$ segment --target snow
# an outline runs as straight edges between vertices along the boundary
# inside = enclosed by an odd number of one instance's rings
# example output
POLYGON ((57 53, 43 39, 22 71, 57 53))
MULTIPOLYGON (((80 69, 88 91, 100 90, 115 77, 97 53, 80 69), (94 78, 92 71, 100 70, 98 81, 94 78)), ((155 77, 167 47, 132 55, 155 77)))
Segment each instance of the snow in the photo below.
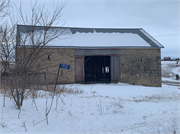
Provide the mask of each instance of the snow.
POLYGON ((180 67, 178 68, 176 68, 171 71, 176 74, 180 74, 180 67))
POLYGON ((177 61, 161 61, 162 71, 162 81, 178 82, 180 83, 180 80, 176 80, 176 74, 180 75, 180 61, 177 65, 177 61))
POLYGON ((162 81, 169 82, 176 82, 180 83, 180 80, 176 80, 175 77, 168 78, 164 77, 162 77, 162 81))
MULTIPOLYGON (((179 86, 175 86, 164 84, 160 87, 148 87, 137 85, 133 85, 122 83, 112 84, 114 83, 106 84, 101 83, 97 84, 67 84, 65 85, 67 89, 73 89, 83 91, 81 94, 73 93, 75 94, 62 94, 62 97, 65 96, 64 101, 64 105, 59 99, 57 110, 56 107, 56 96, 52 108, 48 117, 50 123, 47 125, 45 118, 46 100, 48 100, 48 107, 51 101, 51 92, 39 90, 37 93, 38 97, 35 100, 38 110, 37 112, 34 102, 32 104, 32 98, 28 97, 24 102, 20 112, 17 110, 12 98, 7 96, 5 100, 5 107, 3 107, 3 94, 0 94, 0 115, 1 119, 0 126, 0 133, 38 134, 61 134, 59 133, 67 134, 71 133, 76 134, 82 133, 87 134, 93 133, 104 134, 120 133, 121 134, 146 134, 144 133, 152 134, 179 134, 180 132, 180 90, 179 86), (27 132, 25 129, 26 125, 27 132)), ((179 68, 174 61, 162 61, 162 69, 165 70, 169 69, 169 73, 176 72, 179 68)), ((169 79, 171 83, 173 79, 170 76, 169 78, 164 77, 161 79, 169 79)))
POLYGON ((98 32, 90 33, 82 33, 76 32, 75 35, 72 36, 72 38, 67 39, 59 41, 52 45, 59 45, 61 44, 63 46, 146 46, 150 47, 150 45, 139 36, 140 35, 129 33, 96 33, 98 32))
MULTIPOLYGON (((150 44, 149 44, 142 38, 137 34, 129 33, 106 33, 96 32, 94 29, 94 33, 83 33, 77 32, 74 34, 71 33, 70 29, 69 29, 65 32, 67 33, 63 35, 59 38, 55 39, 47 44, 47 46, 76 46, 91 47, 110 47, 115 46, 113 47, 122 46, 137 46, 150 47, 150 44)), ((31 45, 31 40, 26 39, 28 37, 29 37, 27 33, 23 33, 21 34, 22 38, 21 39, 25 38, 27 42, 26 44, 31 45)), ((44 36, 38 35, 44 33, 40 31, 37 31, 35 34, 38 39, 44 38, 42 37, 44 36)), ((43 39, 42 40, 43 42, 43 39)))
POLYGON ((108 133, 120 133, 124 134, 131 133, 138 133, 136 134, 145 133, 173 133, 175 130, 178 134, 180 131, 179 126, 180 114, 179 103, 180 91, 178 87, 165 85, 164 83, 162 87, 153 87, 137 86, 121 83, 116 84, 70 84, 65 86, 68 88, 72 88, 76 89, 83 90, 83 94, 69 94, 64 98, 65 106, 60 100, 58 103, 58 107, 56 111, 55 106, 55 102, 53 103, 53 107, 49 115, 49 124, 47 125, 45 120, 43 121, 41 120, 45 119, 45 114, 46 96, 48 96, 48 102, 49 104, 51 99, 48 92, 42 91, 38 91, 41 97, 38 97, 35 101, 38 108, 38 112, 36 109, 34 104, 32 104, 32 97, 25 100, 20 113, 20 118, 18 119, 19 110, 16 109, 13 102, 10 98, 6 97, 6 105, 4 108, 2 105, 2 96, 1 99, 1 122, 5 127, 0 126, 1 133, 39 133, 37 134, 46 133, 108 133), (24 121, 26 126, 27 130, 26 132, 23 125, 24 121), (38 123, 40 121, 43 122, 38 123))

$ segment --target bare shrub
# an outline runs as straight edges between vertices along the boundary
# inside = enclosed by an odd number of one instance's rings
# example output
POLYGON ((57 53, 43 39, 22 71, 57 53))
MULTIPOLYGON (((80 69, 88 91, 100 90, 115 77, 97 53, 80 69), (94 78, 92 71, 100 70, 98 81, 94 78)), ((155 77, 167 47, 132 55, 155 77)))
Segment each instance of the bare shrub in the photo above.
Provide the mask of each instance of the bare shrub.
MULTIPOLYGON (((116 113, 120 112, 123 107, 123 101, 120 97, 117 99, 113 100, 113 102, 105 102, 100 99, 99 100, 99 96, 97 100, 96 98, 96 102, 98 110, 98 111, 100 114, 101 115, 105 115, 109 113, 116 113)), ((108 98, 107 95, 106 98, 108 98)))
POLYGON ((4 123, 6 122, 1 122, 1 126, 5 128, 5 127, 8 125, 4 123))
POLYGON ((108 111, 110 108, 107 104, 100 99, 98 98, 96 101, 97 106, 99 114, 101 115, 105 114, 105 116, 108 112, 108 111))
POLYGON ((121 98, 117 98, 119 99, 116 99, 114 103, 112 105, 113 109, 113 113, 118 113, 119 112, 122 107, 123 109, 123 100, 121 98))
MULTIPOLYGON (((9 88, 12 96, 19 110, 23 104, 23 100, 29 96, 25 95, 27 89, 32 89, 36 86, 40 86, 40 84, 46 84, 46 81, 41 82, 40 79, 44 73, 41 71, 46 69, 41 61, 41 57, 48 54, 42 52, 43 48, 50 42, 64 34, 67 31, 63 30, 51 29, 51 27, 57 25, 57 23, 62 14, 61 14, 63 9, 67 3, 65 2, 60 5, 58 2, 54 4, 54 8, 53 12, 49 10, 49 11, 44 9, 44 5, 37 5, 37 1, 31 5, 31 9, 28 13, 22 10, 21 3, 19 7, 16 7, 19 16, 18 23, 23 24, 26 30, 20 33, 20 26, 17 26, 17 22, 10 17, 12 25, 6 24, 2 25, 0 31, 2 35, 0 40, 1 50, 1 61, 2 65, 1 72, 1 79, 4 86, 9 88), (41 24, 41 28, 37 31, 37 27, 41 24)), ((9 7, 9 1, 4 0, 0 4, 0 10, 5 9, 2 7, 9 7)))
POLYGON ((0 17, 1 19, 8 15, 9 15, 10 11, 8 10, 10 10, 11 2, 10 0, 1 0, 0 3, 0 17))
POLYGON ((26 128, 25 129, 25 131, 27 131, 26 124, 25 125, 26 121, 24 121, 22 127, 26 128))

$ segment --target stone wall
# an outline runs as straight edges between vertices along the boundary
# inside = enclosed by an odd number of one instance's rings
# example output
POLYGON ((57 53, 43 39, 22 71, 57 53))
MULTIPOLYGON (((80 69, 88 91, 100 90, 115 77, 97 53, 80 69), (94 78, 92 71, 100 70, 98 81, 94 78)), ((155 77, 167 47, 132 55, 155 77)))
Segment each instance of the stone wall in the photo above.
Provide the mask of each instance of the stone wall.
POLYGON ((122 49, 121 52, 121 60, 120 64, 121 72, 121 82, 133 84, 138 85, 153 86, 157 87, 161 87, 161 56, 160 49, 122 49))
MULTIPOLYGON (((39 67, 40 68, 38 72, 42 73, 45 72, 46 74, 46 78, 48 83, 51 84, 55 84, 56 78, 58 72, 59 64, 65 64, 70 65, 70 69, 69 70, 60 68, 58 83, 75 83, 75 65, 74 51, 73 49, 59 48, 43 48, 43 49, 39 55, 40 57, 37 63, 38 63, 39 67)), ((17 48, 16 55, 17 53, 17 58, 23 50, 20 49, 22 48, 17 48)), ((44 74, 40 74, 40 82, 44 82, 45 78, 44 79, 44 74)), ((32 50, 31 48, 27 48, 29 52, 31 50, 32 50)), ((20 57, 19 60, 20 62, 20 57)))
MULTIPOLYGON (((161 62, 160 49, 121 49, 120 59, 119 64, 121 65, 117 68, 120 68, 119 79, 120 77, 120 82, 138 85, 152 86, 161 87, 161 62)), ((40 67, 40 71, 41 73, 46 72, 46 78, 49 84, 55 84, 55 82, 60 62, 61 63, 70 65, 70 70, 64 69, 60 69, 58 83, 75 83, 75 51, 74 49, 62 48, 43 48, 40 55, 41 56, 39 59, 38 64, 40 67)), ((22 51, 21 48, 17 48, 16 54, 17 53, 17 57, 19 56, 18 55, 22 55, 22 51)), ((44 75, 40 75, 40 81, 44 82, 44 75)), ((30 52, 31 48, 27 48, 30 52)))
POLYGON ((49 82, 54 83, 56 78, 59 66, 60 63, 70 65, 70 69, 69 70, 60 68, 58 83, 74 83, 75 81, 75 66, 74 62, 75 62, 74 54, 74 50, 72 49, 54 48, 48 49, 50 48, 46 48, 42 51, 49 51, 49 58, 48 60, 48 55, 44 57, 43 61, 47 62, 46 63, 46 67, 47 67, 45 71, 48 73, 47 78, 49 82))

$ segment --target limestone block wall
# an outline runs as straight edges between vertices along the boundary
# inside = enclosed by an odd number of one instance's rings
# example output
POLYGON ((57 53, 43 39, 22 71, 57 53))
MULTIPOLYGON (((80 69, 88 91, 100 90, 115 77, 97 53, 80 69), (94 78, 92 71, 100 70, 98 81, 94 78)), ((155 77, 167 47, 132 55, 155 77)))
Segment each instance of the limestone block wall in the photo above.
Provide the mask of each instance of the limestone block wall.
POLYGON ((161 60, 160 49, 122 49, 121 52, 121 60, 120 64, 121 68, 121 82, 133 84, 138 85, 153 86, 157 87, 161 87, 161 60))
MULTIPOLYGON (((126 83, 128 83, 138 85, 152 86, 161 87, 161 56, 160 49, 121 49, 120 60, 118 63, 119 67, 118 68, 120 69, 118 79, 120 76, 120 81, 126 83)), ((61 64, 59 63, 71 65, 69 70, 65 69, 60 69, 58 83, 75 83, 75 51, 74 49, 66 48, 43 48, 43 49, 39 55, 38 61, 36 67, 39 66, 39 68, 38 72, 42 73, 45 72, 47 81, 50 84, 55 84, 56 77, 58 72, 59 64, 61 64)), ((16 52, 16 56, 18 60, 16 61, 20 61, 23 57, 22 55, 23 49, 17 47, 16 52)), ((38 81, 44 82, 44 75, 40 73, 40 80, 38 81)), ((32 50, 31 48, 27 48, 28 50, 27 52, 32 50)))
POLYGON ((46 72, 48 82, 52 84, 55 83, 56 77, 58 72, 59 64, 65 64, 70 65, 70 69, 69 70, 60 68, 59 74, 58 83, 74 83, 75 81, 75 66, 74 62, 75 60, 74 55, 74 51, 73 49, 59 48, 44 48, 43 51, 43 53, 47 53, 47 55, 43 56, 43 58, 42 60, 45 67, 44 71, 46 72))
MULTIPOLYGON (((73 49, 61 48, 43 48, 40 53, 39 56, 37 63, 37 64, 39 67, 38 72, 43 73, 45 72, 46 76, 46 81, 47 79, 48 84, 55 84, 58 71, 59 65, 60 63, 70 65, 70 69, 69 70, 61 68, 59 74, 58 83, 75 83, 75 64, 74 51, 73 49)), ((21 48, 17 48, 16 53, 16 57, 18 57, 21 57, 17 55, 20 55, 23 50, 21 48)), ((40 78, 39 82, 44 82, 45 80, 44 74, 40 74, 37 76, 40 77, 40 78)), ((28 51, 31 51, 32 49, 27 47, 28 51)), ((20 62, 20 58, 19 59, 20 62)))

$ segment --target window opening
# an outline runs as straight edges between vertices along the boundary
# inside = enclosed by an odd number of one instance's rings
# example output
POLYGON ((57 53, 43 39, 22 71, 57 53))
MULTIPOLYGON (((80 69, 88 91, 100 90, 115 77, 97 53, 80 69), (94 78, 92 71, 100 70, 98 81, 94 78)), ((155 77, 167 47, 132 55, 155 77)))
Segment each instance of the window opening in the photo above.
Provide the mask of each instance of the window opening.
POLYGON ((109 67, 107 65, 105 68, 105 73, 109 73, 109 67))

